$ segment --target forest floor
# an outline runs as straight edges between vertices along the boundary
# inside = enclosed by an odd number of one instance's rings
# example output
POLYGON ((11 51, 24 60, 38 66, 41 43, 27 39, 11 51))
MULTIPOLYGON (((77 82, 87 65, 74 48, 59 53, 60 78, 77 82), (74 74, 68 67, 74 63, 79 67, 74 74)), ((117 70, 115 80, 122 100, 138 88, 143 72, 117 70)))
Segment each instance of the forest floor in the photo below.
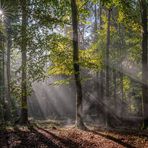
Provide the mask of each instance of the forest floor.
POLYGON ((144 132, 131 131, 129 132, 126 131, 122 132, 117 130, 95 129, 87 131, 78 130, 78 129, 71 127, 62 127, 54 126, 46 127, 48 126, 44 126, 40 125, 31 127, 32 128, 23 127, 19 127, 11 128, 13 127, 8 127, 5 129, 0 131, 0 148, 11 148, 15 147, 20 148, 126 148, 124 147, 131 148, 148 148, 148 133, 144 132))

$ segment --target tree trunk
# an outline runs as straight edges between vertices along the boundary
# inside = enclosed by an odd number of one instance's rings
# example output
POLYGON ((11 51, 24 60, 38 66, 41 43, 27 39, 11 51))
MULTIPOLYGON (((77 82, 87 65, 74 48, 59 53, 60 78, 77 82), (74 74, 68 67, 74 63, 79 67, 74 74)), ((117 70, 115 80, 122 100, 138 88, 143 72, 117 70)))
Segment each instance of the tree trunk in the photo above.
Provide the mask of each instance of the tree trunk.
POLYGON ((126 47, 124 47, 126 43, 125 42, 125 36, 124 38, 125 34, 124 32, 125 32, 124 26, 123 26, 119 24, 119 29, 118 29, 120 40, 120 74, 119 72, 121 87, 121 101, 120 99, 121 105, 121 109, 120 107, 121 113, 120 112, 121 119, 123 117, 124 113, 124 90, 123 86, 124 88, 123 84, 124 86, 123 82, 124 76, 123 72, 123 68, 122 63, 124 59, 123 54, 124 56, 124 52, 123 52, 125 48, 126 47))
POLYGON ((111 14, 111 10, 108 10, 108 14, 107 29, 107 36, 106 51, 106 96, 108 99, 110 94, 109 91, 109 56, 110 42, 110 24, 111 14))
POLYGON ((5 95, 4 97, 5 92, 4 83, 4 36, 2 32, 0 30, 0 118, 3 123, 4 121, 4 111, 5 113, 4 109, 5 109, 4 103, 4 99, 5 95))
MULTIPOLYGON (((97 25, 98 27, 97 22, 97 16, 98 18, 97 13, 97 5, 95 4, 94 14, 95 18, 94 27, 94 42, 98 41, 97 40, 97 30, 98 28, 97 25)), ((100 97, 100 84, 101 86, 99 78, 100 77, 99 72, 98 70, 96 73, 96 86, 97 96, 98 100, 103 99, 101 98, 100 97)), ((99 50, 98 52, 98 47, 96 50, 96 51, 98 55, 99 50)))
POLYGON ((80 74, 79 57, 78 40, 78 12, 77 7, 76 0, 71 0, 72 19, 73 35, 73 59, 74 73, 76 88, 76 126, 81 129, 84 129, 85 126, 84 125, 82 117, 82 90, 80 74))
MULTIPOLYGON (((108 12, 107 27, 107 35, 106 50, 106 62, 105 60, 106 64, 105 62, 106 66, 106 95, 107 103, 110 96, 110 91, 109 93, 110 86, 109 82, 110 82, 109 78, 110 80, 109 73, 110 68, 109 65, 109 56, 110 42, 110 27, 111 23, 110 25, 111 17, 111 11, 109 8, 108 12)), ((110 119, 107 112, 106 117, 107 120, 106 123, 107 126, 111 126, 110 121, 110 119)))
POLYGON ((143 81, 142 87, 142 91, 143 107, 143 115, 144 119, 143 126, 145 129, 148 125, 148 88, 147 84, 148 85, 147 81, 148 71, 148 53, 147 49, 148 51, 147 45, 148 47, 148 39, 147 35, 148 37, 147 26, 147 4, 146 0, 141 0, 141 10, 142 26, 143 31, 142 36, 142 83, 143 81))
POLYGON ((26 72, 27 64, 27 57, 26 53, 27 47, 27 20, 28 22, 27 17, 27 0, 24 0, 19 3, 21 3, 22 15, 22 20, 21 35, 22 39, 21 44, 22 60, 22 81, 21 86, 22 86, 21 90, 22 88, 21 109, 21 113, 20 124, 27 124, 28 122, 28 114, 27 97, 27 76, 26 72))
MULTIPOLYGON (((101 100, 103 100, 104 96, 104 84, 103 86, 104 82, 104 69, 102 68, 100 72, 100 84, 99 88, 100 86, 100 91, 99 92, 101 100)), ((100 20, 99 25, 99 29, 101 32, 102 28, 102 24, 103 24, 101 16, 102 14, 102 5, 101 0, 99 2, 99 22, 100 20)), ((104 63, 104 60, 103 61, 104 63)))
POLYGON ((10 71, 10 54, 11 54, 10 52, 12 44, 11 37, 11 21, 9 17, 7 19, 7 27, 6 25, 7 29, 7 56, 6 71, 6 111, 5 115, 6 113, 5 117, 6 115, 6 120, 10 121, 11 119, 11 115, 12 117, 11 112, 11 102, 10 87, 10 78, 11 80, 10 71))
POLYGON ((123 105, 124 103, 124 98, 123 85, 123 76, 122 67, 121 70, 119 74, 120 78, 120 87, 121 93, 121 97, 120 104, 121 102, 120 107, 120 111, 121 109, 120 115, 121 119, 123 117, 124 109, 123 105))
POLYGON ((113 69, 113 77, 114 89, 113 93, 114 99, 114 108, 116 112, 117 110, 117 84, 116 77, 117 79, 116 71, 117 70, 113 69))

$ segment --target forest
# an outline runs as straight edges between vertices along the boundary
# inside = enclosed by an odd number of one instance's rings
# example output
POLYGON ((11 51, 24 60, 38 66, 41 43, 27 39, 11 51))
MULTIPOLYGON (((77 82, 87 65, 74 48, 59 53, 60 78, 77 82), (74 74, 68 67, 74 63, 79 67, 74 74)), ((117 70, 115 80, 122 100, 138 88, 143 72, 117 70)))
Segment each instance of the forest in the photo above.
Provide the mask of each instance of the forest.
POLYGON ((15 147, 20 148, 148 148, 148 0, 0 0, 0 148, 11 148, 15 147))

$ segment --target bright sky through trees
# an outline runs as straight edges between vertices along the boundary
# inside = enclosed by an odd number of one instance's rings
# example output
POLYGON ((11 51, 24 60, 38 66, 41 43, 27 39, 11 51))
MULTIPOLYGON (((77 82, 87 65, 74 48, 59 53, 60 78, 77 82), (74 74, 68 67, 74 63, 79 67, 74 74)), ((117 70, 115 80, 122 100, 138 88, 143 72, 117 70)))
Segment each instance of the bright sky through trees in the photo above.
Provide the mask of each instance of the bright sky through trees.
POLYGON ((3 10, 0 9, 0 16, 4 15, 3 14, 3 10))

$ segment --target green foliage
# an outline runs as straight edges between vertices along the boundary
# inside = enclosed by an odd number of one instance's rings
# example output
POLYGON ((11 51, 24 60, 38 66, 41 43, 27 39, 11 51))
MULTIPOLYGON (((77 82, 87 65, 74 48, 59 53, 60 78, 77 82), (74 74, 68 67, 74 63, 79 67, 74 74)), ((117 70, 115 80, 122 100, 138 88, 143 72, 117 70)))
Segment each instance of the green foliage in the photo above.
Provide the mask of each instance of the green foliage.
POLYGON ((125 93, 128 92, 129 92, 131 85, 130 79, 126 76, 125 78, 124 76, 123 83, 123 89, 125 93))
MULTIPOLYGON (((71 40, 66 37, 60 36, 62 35, 58 35, 54 34, 56 35, 51 35, 50 39, 51 39, 53 44, 50 44, 50 47, 52 47, 52 51, 51 49, 50 54, 51 65, 49 68, 49 74, 52 75, 61 75, 59 74, 66 75, 72 75, 73 73, 73 61, 72 48, 72 44, 71 40)), ((80 50, 80 58, 79 63, 81 67, 90 69, 98 71, 101 66, 102 62, 101 58, 96 51, 96 44, 95 46, 93 45, 90 49, 82 50, 80 50)))

